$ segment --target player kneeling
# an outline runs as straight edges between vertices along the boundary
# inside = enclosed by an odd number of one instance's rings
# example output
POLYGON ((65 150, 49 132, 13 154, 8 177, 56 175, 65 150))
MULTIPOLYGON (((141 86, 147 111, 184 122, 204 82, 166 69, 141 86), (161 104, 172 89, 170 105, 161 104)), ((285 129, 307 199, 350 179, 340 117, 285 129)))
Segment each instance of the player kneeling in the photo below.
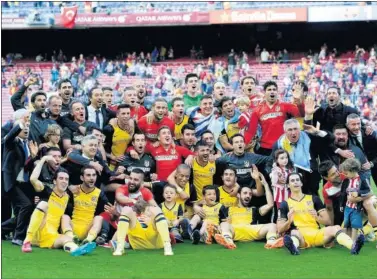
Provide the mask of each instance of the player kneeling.
POLYGON ((132 208, 127 206, 122 208, 118 223, 118 228, 116 234, 117 242, 113 256, 120 256, 124 253, 124 249, 126 236, 128 236, 128 240, 132 248, 136 250, 143 249, 157 249, 164 248, 164 255, 169 256, 173 255, 172 247, 171 247, 168 223, 160 208, 153 206, 142 200, 138 200, 132 208), (139 215, 139 220, 137 217, 139 215))
POLYGON ((59 234, 58 230, 60 226, 62 217, 65 213, 69 200, 69 196, 66 192, 69 181, 69 173, 64 169, 60 168, 55 172, 54 186, 52 190, 48 187, 45 187, 39 180, 32 184, 40 194, 41 198, 48 197, 48 201, 43 201, 39 202, 31 217, 30 223, 28 229, 27 234, 22 247, 22 252, 32 252, 31 244, 38 246, 41 248, 53 248, 55 249, 62 248, 74 256, 84 255, 90 253, 95 249, 96 245, 95 243, 89 243, 80 247, 73 242, 73 238, 68 236, 59 234))
POLYGON ((296 173, 292 173, 287 177, 288 186, 291 191, 291 195, 287 200, 282 202, 279 211, 277 226, 280 233, 286 232, 284 239, 284 244, 292 255, 300 255, 298 248, 306 248, 318 246, 324 246, 329 243, 335 238, 339 244, 351 250, 351 254, 355 255, 359 253, 364 243, 364 235, 360 233, 355 242, 337 225, 331 227, 331 221, 325 207, 320 199, 316 196, 306 195, 302 193, 302 179, 300 174, 296 173), (327 226, 323 228, 319 228, 319 224, 327 226))
POLYGON ((73 197, 74 204, 72 216, 72 220, 68 215, 63 216, 62 223, 62 229, 65 235, 72 237, 76 243, 80 243, 85 244, 94 241, 102 227, 102 216, 98 215, 104 211, 104 207, 108 203, 108 199, 102 191, 95 186, 97 176, 95 168, 91 166, 86 166, 82 168, 80 178, 83 183, 78 188, 73 197))
POLYGON ((201 240, 207 244, 212 244, 212 240, 216 233, 218 229, 220 222, 226 221, 227 217, 227 211, 225 206, 218 202, 219 198, 219 191, 216 186, 208 185, 203 188, 203 200, 199 202, 194 205, 194 210, 195 214, 190 222, 189 229, 189 233, 191 237, 193 244, 198 244, 201 240))
POLYGON ((163 192, 164 202, 160 204, 162 211, 168 222, 169 227, 169 231, 173 234, 176 241, 182 243, 183 239, 181 232, 184 236, 189 233, 187 232, 189 220, 183 217, 183 212, 182 205, 176 202, 178 192, 176 187, 172 185, 168 184, 164 186, 163 192))
MULTIPOLYGON (((277 226, 273 223, 256 225, 257 208, 249 206, 252 199, 252 188, 244 186, 239 189, 237 196, 238 200, 238 205, 229 207, 228 210, 228 221, 221 223, 221 234, 216 234, 215 239, 218 243, 229 249, 235 249, 236 247, 233 241, 247 242, 256 240, 267 239, 267 242, 265 248, 269 249, 274 248, 278 248, 282 246, 282 242, 277 240, 277 226)), ((272 194, 267 183, 263 183, 265 190, 267 204, 259 208, 259 214, 262 216, 266 215, 273 207, 274 203, 272 194)))

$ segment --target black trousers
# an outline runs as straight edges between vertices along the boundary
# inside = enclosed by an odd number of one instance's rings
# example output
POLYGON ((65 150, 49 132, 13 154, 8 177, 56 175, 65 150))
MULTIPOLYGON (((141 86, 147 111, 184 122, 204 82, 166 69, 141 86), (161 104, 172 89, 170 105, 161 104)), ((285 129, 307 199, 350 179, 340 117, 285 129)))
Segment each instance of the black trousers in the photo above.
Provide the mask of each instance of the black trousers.
POLYGON ((373 165, 375 166, 371 169, 371 174, 374 181, 377 186, 377 165, 373 165))
POLYGON ((315 170, 312 172, 308 172, 304 170, 297 168, 298 172, 302 174, 303 182, 302 192, 305 194, 313 195, 317 195, 318 197, 319 186, 321 179, 321 177, 319 173, 315 170))
POLYGON ((9 194, 11 201, 15 217, 8 220, 2 223, 2 229, 5 231, 10 231, 14 230, 14 239, 24 240, 30 220, 31 215, 33 211, 34 205, 33 201, 34 197, 34 191, 32 187, 29 183, 16 183, 16 185, 10 190, 9 194))

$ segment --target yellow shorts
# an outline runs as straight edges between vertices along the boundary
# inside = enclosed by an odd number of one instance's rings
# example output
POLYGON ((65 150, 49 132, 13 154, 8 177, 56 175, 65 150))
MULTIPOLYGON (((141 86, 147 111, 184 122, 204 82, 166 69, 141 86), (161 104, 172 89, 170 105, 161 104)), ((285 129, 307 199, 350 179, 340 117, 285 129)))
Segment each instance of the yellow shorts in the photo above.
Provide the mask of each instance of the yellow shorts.
POLYGON ((84 240, 87 236, 91 226, 91 224, 79 224, 72 222, 72 224, 73 234, 77 236, 80 240, 84 240))
POLYGON ((56 240, 62 235, 58 233, 56 229, 52 228, 50 228, 45 224, 37 231, 32 241, 32 245, 35 245, 40 247, 41 248, 52 248, 56 240))
POLYGON ((302 235, 304 239, 305 243, 305 247, 304 248, 314 247, 318 246, 322 246, 326 244, 324 240, 324 228, 320 229, 312 228, 300 228, 299 231, 302 235))
POLYGON ((143 228, 139 221, 136 221, 136 223, 135 227, 129 230, 128 234, 128 238, 129 242, 133 249, 137 250, 150 249, 159 249, 164 247, 164 244, 160 236, 156 230, 153 226, 152 222, 151 221, 148 225, 147 223, 147 228, 143 228))
POLYGON ((234 233, 234 238, 233 236, 234 241, 248 242, 251 241, 259 240, 263 238, 259 236, 259 232, 262 228, 265 225, 232 225, 234 233))

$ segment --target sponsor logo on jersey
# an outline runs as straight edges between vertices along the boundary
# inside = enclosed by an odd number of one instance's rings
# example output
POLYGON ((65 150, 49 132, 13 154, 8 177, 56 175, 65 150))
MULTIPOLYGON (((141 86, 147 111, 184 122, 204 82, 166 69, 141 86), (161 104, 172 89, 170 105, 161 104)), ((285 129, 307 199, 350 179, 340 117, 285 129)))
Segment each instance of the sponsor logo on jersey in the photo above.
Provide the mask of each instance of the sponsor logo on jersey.
POLYGON ((178 159, 178 156, 176 155, 159 155, 155 157, 156 162, 157 161, 162 160, 160 161, 174 160, 178 159))
POLYGON ((267 120, 272 118, 276 118, 283 115, 282 112, 272 112, 274 113, 269 113, 265 114, 260 118, 262 121, 267 120))

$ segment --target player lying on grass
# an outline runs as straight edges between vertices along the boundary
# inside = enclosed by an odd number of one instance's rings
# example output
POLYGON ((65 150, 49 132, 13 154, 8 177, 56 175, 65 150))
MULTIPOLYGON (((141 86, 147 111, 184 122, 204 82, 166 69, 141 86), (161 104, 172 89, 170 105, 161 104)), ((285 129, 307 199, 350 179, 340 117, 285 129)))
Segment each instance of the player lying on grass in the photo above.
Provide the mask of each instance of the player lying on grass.
POLYGON ((69 183, 69 174, 65 169, 61 168, 56 171, 53 182, 54 184, 53 189, 46 187, 41 183, 37 183, 38 187, 35 187, 35 182, 33 185, 39 194, 41 200, 32 214, 26 237, 22 247, 22 252, 32 252, 31 244, 38 246, 41 248, 62 248, 67 252, 74 256, 84 255, 90 253, 95 249, 96 245, 95 243, 88 243, 80 247, 73 242, 73 238, 69 236, 59 234, 58 230, 60 226, 62 217, 65 213, 70 198, 66 191, 69 183))
POLYGON ((189 230, 193 244, 198 244, 201 240, 207 244, 212 244, 212 240, 219 224, 227 219, 227 211, 225 206, 218 202, 219 198, 219 189, 215 186, 209 185, 204 187, 202 192, 203 196, 203 200, 197 202, 194 206, 194 212, 196 213, 190 221, 189 230))
POLYGON ((124 250, 126 235, 132 248, 136 250, 143 249, 159 249, 164 248, 164 255, 169 256, 173 255, 170 239, 168 223, 160 208, 152 205, 143 200, 138 200, 133 207, 124 206, 121 211, 118 223, 118 228, 116 234, 117 240, 115 250, 113 253, 114 256, 121 256, 124 252, 124 250))
MULTIPOLYGON (((277 248, 282 246, 282 242, 277 240, 277 229, 276 224, 272 223, 266 224, 256 224, 257 208, 250 206, 253 196, 253 191, 250 187, 244 186, 239 188, 237 196, 238 200, 238 204, 235 206, 230 206, 228 209, 228 221, 220 223, 221 234, 216 234, 215 237, 216 242, 229 249, 235 249, 236 247, 233 241, 248 242, 258 240, 267 239, 266 248, 277 248)), ((262 184, 263 184, 265 192, 267 203, 259 208, 259 214, 262 216, 266 215, 274 206, 274 202, 272 194, 268 184, 264 179, 262 184)))
POLYGON ((291 192, 291 196, 287 200, 282 202, 279 211, 277 225, 279 233, 287 233, 284 237, 284 244, 292 255, 300 255, 298 248, 307 248, 315 246, 323 246, 331 242, 335 238, 339 244, 351 250, 351 254, 358 254, 364 243, 364 235, 360 233, 355 242, 337 225, 331 226, 331 221, 325 207, 319 197, 310 195, 306 195, 302 193, 302 187, 303 185, 301 175, 297 173, 290 173, 287 179, 288 185, 291 192), (319 228, 319 224, 327 226, 323 228, 319 228))
POLYGON ((62 217, 62 230, 64 234, 73 238, 75 242, 84 244, 95 240, 102 226, 102 218, 99 214, 103 212, 106 204, 108 204, 108 199, 102 191, 96 187, 97 174, 95 168, 91 166, 86 166, 81 169, 81 174, 80 178, 83 183, 76 188, 73 194, 73 210, 72 214, 67 214, 62 217))
POLYGON ((163 192, 164 202, 160 204, 162 211, 168 222, 169 230, 174 236, 175 240, 182 243, 183 241, 183 235, 182 237, 181 233, 187 235, 184 238, 189 238, 187 230, 188 230, 189 220, 183 217, 184 212, 181 204, 177 202, 178 195, 177 188, 172 185, 168 184, 164 186, 163 192))

